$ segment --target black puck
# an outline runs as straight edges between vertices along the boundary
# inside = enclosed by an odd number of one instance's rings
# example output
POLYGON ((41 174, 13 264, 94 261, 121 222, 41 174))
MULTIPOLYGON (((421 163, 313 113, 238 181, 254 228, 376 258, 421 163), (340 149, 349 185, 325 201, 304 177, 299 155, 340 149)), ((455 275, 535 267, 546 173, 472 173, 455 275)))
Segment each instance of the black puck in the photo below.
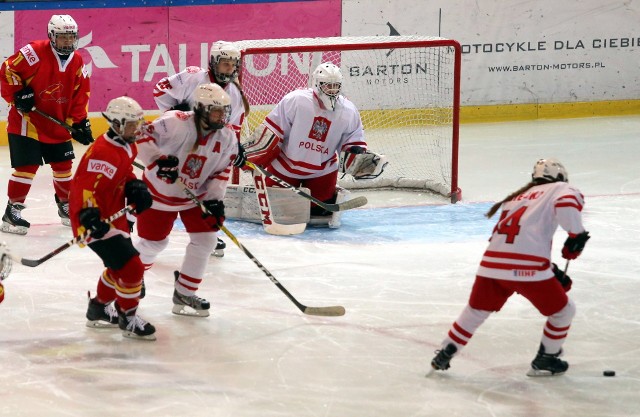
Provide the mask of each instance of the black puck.
POLYGON ((615 376, 615 371, 611 370, 607 370, 603 371, 603 376, 607 377, 611 377, 615 376))

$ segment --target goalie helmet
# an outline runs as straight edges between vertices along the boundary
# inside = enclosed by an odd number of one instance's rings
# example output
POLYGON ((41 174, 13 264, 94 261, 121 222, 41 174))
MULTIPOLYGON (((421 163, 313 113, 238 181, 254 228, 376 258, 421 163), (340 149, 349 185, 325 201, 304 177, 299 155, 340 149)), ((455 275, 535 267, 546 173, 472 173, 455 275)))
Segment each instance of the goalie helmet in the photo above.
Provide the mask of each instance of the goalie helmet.
POLYGON ((211 83, 199 85, 196 89, 194 94, 195 102, 195 106, 194 110, 197 117, 204 125, 207 130, 221 129, 227 124, 231 113, 231 100, 229 95, 224 91, 222 87, 217 84, 211 83), (212 120, 212 115, 216 118, 212 120))
POLYGON ((561 162, 554 158, 550 158, 546 159, 539 159, 534 166, 532 174, 532 180, 542 180, 550 182, 558 182, 556 181, 568 182, 568 173, 567 171, 561 162))
POLYGON ((322 63, 317 67, 313 73, 313 87, 316 94, 323 103, 327 109, 335 110, 335 105, 339 95, 340 95, 343 77, 339 68, 335 65, 331 63, 322 63))
POLYGON ((68 55, 75 51, 78 46, 78 26, 74 19, 69 15, 53 15, 48 24, 48 37, 53 47, 59 54, 68 55), (64 39, 60 39, 58 37, 66 35, 64 39), (69 44, 69 40, 73 41, 69 44))
POLYGON ((232 82, 237 78, 240 71, 240 62, 241 55, 239 50, 232 43, 224 41, 218 41, 213 44, 210 51, 209 70, 214 76, 217 83, 223 88, 228 84, 232 82), (223 71, 219 68, 221 63, 224 65, 227 61, 229 64, 225 71, 223 71))
POLYGON ((139 104, 130 97, 123 96, 111 100, 108 104, 106 111, 102 114, 107 120, 112 130, 125 141, 129 143, 134 143, 144 121, 143 114, 143 110, 139 104))

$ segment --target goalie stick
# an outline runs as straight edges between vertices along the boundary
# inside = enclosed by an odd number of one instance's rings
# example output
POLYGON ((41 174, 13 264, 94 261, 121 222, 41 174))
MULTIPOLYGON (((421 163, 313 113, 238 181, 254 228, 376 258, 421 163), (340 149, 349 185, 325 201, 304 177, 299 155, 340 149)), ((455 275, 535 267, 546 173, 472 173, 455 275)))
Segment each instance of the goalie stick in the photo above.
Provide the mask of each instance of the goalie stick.
POLYGON ((287 225, 276 223, 273 214, 271 210, 271 206, 263 175, 259 171, 254 171, 253 176, 258 204, 262 223, 265 232, 275 235, 289 235, 300 234, 304 232, 306 228, 306 223, 294 224, 287 225))
MULTIPOLYGON (((36 267, 72 246, 85 240, 90 236, 90 231, 86 231, 81 234, 42 257, 38 259, 27 259, 8 253, 8 255, 13 261, 21 263, 23 265, 30 267, 36 267)), ((133 206, 128 205, 115 213, 106 219, 104 219, 105 222, 110 223, 121 217, 127 213, 133 211, 133 206)))
MULTIPOLYGON (((250 251, 244 247, 232 233, 222 224, 220 228, 238 247, 267 276, 273 284, 277 286, 301 312, 308 315, 321 316, 343 316, 345 313, 345 308, 341 306, 313 307, 306 306, 298 301, 267 269, 264 265, 260 263, 250 251)), ((207 209, 201 201, 186 187, 182 181, 180 182, 184 191, 200 208, 204 213, 208 213, 207 209)))
POLYGON ((247 160, 246 166, 255 171, 257 171, 276 182, 283 187, 290 190, 299 195, 313 202, 320 207, 328 211, 335 212, 348 210, 364 206, 368 202, 366 197, 362 196, 336 204, 328 203, 321 201, 307 193, 295 187, 259 166, 247 160))

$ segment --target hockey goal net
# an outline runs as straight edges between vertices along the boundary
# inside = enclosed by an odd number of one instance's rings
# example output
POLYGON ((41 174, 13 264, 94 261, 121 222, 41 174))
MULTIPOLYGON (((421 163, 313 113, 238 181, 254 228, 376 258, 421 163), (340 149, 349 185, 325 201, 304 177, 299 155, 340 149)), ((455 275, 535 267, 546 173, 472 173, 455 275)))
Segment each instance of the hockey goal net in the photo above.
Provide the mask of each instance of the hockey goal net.
MULTIPOLYGON (((310 87, 314 70, 321 62, 331 62, 340 67, 343 74, 342 93, 358 106, 364 126, 366 140, 371 151, 386 155, 389 163, 383 175, 373 180, 355 180, 348 176, 340 180, 340 185, 348 189, 363 188, 403 188, 428 190, 450 198, 453 203, 462 198, 458 184, 458 139, 461 50, 458 41, 434 37, 400 36, 376 36, 372 37, 352 37, 277 39, 234 42, 242 52, 241 85, 252 109, 242 128, 242 141, 246 139, 284 95, 296 89, 310 87)), ((249 178, 236 178, 234 182, 249 182, 249 178)))

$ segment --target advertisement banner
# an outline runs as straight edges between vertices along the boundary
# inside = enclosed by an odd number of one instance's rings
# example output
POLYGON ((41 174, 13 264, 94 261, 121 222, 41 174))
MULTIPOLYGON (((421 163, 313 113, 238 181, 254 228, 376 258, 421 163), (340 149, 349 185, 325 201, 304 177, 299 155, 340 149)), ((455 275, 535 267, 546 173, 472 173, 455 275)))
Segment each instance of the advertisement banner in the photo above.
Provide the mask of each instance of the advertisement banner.
POLYGON ((15 12, 15 38, 14 51, 33 40, 46 38, 47 23, 52 14, 70 14, 79 25, 79 43, 80 51, 91 75, 91 87, 90 112, 99 112, 104 110, 109 100, 120 95, 127 95, 138 101, 145 110, 157 110, 152 94, 153 87, 162 77, 176 73, 188 66, 207 66, 211 44, 218 40, 234 41, 244 39, 338 36, 340 32, 341 1, 337 0, 319 0, 281 3, 175 7, 126 8, 20 11, 15 12))
POLYGON ((461 105, 480 105, 573 102, 636 99, 640 98, 640 72, 638 68, 638 52, 640 48, 640 34, 636 28, 640 19, 640 4, 636 2, 603 1, 597 0, 559 2, 555 0, 543 0, 510 2, 507 7, 505 1, 438 0, 426 2, 421 0, 406 0, 401 2, 402 7, 387 0, 372 0, 365 2, 344 0, 342 36, 402 35, 440 36, 457 40, 462 46, 463 56, 461 90, 461 105))

